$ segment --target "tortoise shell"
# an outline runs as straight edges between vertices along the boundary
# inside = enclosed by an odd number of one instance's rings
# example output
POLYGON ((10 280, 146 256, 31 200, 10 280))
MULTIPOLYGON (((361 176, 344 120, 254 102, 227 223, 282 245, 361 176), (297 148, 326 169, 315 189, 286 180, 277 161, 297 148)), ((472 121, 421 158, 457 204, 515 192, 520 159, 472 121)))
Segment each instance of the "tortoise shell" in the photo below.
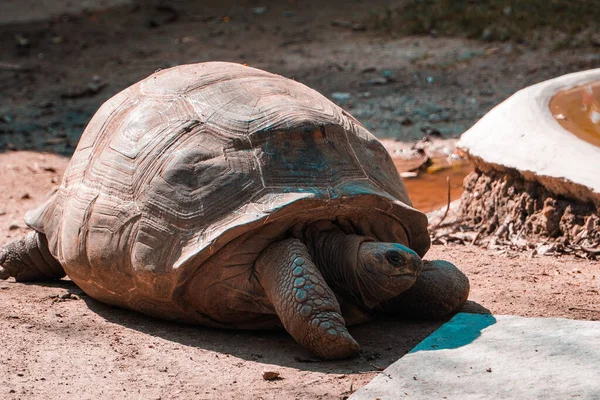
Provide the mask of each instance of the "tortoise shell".
POLYGON ((263 248, 314 220, 332 220, 348 233, 366 235, 382 241, 406 244, 422 256, 430 247, 426 216, 413 208, 393 161, 380 142, 349 114, 312 89, 290 79, 239 64, 212 62, 175 67, 156 73, 126 89, 104 103, 88 124, 56 193, 42 206, 25 217, 29 225, 47 236, 51 254, 58 259, 71 279, 91 296, 105 302, 164 317, 198 322, 202 317, 188 309, 182 296, 190 279, 206 269, 224 269, 212 278, 225 280, 251 268, 263 248))

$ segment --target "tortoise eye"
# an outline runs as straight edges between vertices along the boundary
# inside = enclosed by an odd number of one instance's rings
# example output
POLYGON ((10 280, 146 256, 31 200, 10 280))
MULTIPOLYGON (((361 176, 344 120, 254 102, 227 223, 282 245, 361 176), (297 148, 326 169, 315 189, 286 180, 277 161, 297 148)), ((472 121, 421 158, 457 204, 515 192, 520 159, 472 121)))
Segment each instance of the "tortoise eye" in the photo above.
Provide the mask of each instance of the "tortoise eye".
POLYGON ((395 265, 399 265, 403 264, 404 260, 404 258, 400 253, 394 251, 386 253, 386 258, 391 264, 395 265))

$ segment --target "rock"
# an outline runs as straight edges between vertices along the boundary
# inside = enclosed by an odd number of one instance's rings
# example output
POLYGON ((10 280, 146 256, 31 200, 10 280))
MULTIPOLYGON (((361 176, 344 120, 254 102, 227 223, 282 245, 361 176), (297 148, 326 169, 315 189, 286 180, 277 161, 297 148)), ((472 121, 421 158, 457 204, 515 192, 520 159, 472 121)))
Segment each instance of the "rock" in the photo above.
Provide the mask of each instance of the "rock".
POLYGON ((362 31, 367 30, 365 26, 359 23, 343 20, 332 20, 331 23, 332 26, 344 28, 349 29, 356 31, 362 31))
POLYGON ((410 126, 414 123, 413 122, 409 117, 402 117, 398 118, 398 123, 399 121, 401 125, 406 126, 410 126))
POLYGON ((268 7, 267 7, 261 6, 263 7, 256 7, 252 9, 253 14, 258 15, 263 15, 267 13, 268 11, 268 7))
POLYGON ((494 33, 492 28, 491 27, 487 27, 483 30, 482 34, 481 39, 485 41, 493 41, 494 39, 494 33))
POLYGON ((460 211, 461 222, 470 229, 482 232, 480 243, 489 242, 510 244, 521 249, 539 243, 533 252, 540 255, 577 254, 588 257, 597 257, 595 250, 600 239, 600 229, 586 229, 587 222, 597 215, 600 203, 600 136, 590 133, 597 132, 596 113, 600 116, 600 68, 562 76, 521 90, 493 109, 462 136, 457 146, 475 165, 475 171, 465 178, 460 211))
POLYGON ((553 253, 555 249, 555 245, 553 244, 540 244, 542 245, 538 245, 538 246, 536 249, 537 254, 541 255, 545 255, 553 253))
POLYGON ((9 231, 18 230, 16 229, 21 229, 25 228, 25 227, 18 223, 13 223, 9 225, 9 231))
POLYGON ((268 370, 264 370, 262 374, 263 379, 269 381, 282 379, 279 372, 275 371, 268 370))
POLYGON ((60 295, 60 299, 63 300, 79 300, 79 298, 78 296, 73 294, 69 292, 62 295, 60 295))
POLYGON ((384 85, 390 82, 388 80, 384 77, 378 77, 376 78, 375 78, 368 80, 368 83, 372 85, 384 85))
POLYGON ((387 79, 388 82, 394 82, 393 71, 389 70, 383 70, 381 73, 384 78, 387 79))
POLYGON ((423 137, 430 139, 432 138, 441 139, 443 138, 443 134, 438 130, 434 128, 426 126, 421 128, 422 133, 423 132, 425 136, 423 137))
MULTIPOLYGON (((600 207, 600 147, 577 137, 560 123, 573 123, 567 113, 551 110, 549 105, 554 96, 562 90, 579 86, 593 84, 600 85, 600 68, 566 75, 523 89, 493 109, 470 129, 462 135, 458 145, 476 165, 485 168, 499 170, 508 168, 520 171, 526 179, 538 182, 553 193, 583 202, 591 202, 600 207), (558 120, 553 115, 563 114, 563 119, 558 120)), ((585 99, 583 94, 580 101, 584 103, 585 99)))
POLYGON ((332 99, 342 103, 346 102, 351 98, 351 94, 350 93, 342 92, 335 92, 331 94, 332 99))

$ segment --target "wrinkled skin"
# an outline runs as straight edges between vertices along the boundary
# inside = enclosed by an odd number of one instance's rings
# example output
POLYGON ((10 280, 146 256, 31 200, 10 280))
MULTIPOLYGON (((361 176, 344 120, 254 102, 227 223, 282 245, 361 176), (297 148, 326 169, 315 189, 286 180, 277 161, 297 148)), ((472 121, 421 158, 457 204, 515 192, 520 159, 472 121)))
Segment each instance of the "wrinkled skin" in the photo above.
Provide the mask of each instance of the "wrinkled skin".
POLYGON ((326 359, 337 359, 350 357, 357 354, 359 346, 346 330, 346 322, 363 322, 360 317, 352 321, 346 321, 339 299, 363 310, 366 317, 376 308, 383 312, 412 315, 420 313, 425 317, 441 317, 458 309, 467 300, 469 289, 468 279, 450 263, 443 261, 422 261, 415 252, 400 244, 375 242, 356 236, 330 232, 322 235, 317 242, 323 245, 337 243, 337 247, 312 248, 313 257, 306 244, 296 239, 287 239, 273 244, 265 250, 255 264, 257 276, 285 328, 297 341, 320 357, 326 359), (327 259, 334 261, 328 264, 322 264, 327 259))

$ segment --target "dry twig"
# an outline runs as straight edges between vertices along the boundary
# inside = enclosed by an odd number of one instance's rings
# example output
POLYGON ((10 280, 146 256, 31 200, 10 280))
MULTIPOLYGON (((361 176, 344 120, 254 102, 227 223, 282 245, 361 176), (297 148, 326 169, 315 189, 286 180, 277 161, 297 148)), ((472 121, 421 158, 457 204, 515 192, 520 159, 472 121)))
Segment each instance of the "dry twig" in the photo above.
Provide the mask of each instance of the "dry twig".
POLYGON ((447 206, 445 211, 442 217, 438 223, 433 227, 434 230, 438 228, 442 223, 444 221, 448 214, 450 209, 451 197, 451 195, 450 176, 446 176, 447 188, 447 206))

